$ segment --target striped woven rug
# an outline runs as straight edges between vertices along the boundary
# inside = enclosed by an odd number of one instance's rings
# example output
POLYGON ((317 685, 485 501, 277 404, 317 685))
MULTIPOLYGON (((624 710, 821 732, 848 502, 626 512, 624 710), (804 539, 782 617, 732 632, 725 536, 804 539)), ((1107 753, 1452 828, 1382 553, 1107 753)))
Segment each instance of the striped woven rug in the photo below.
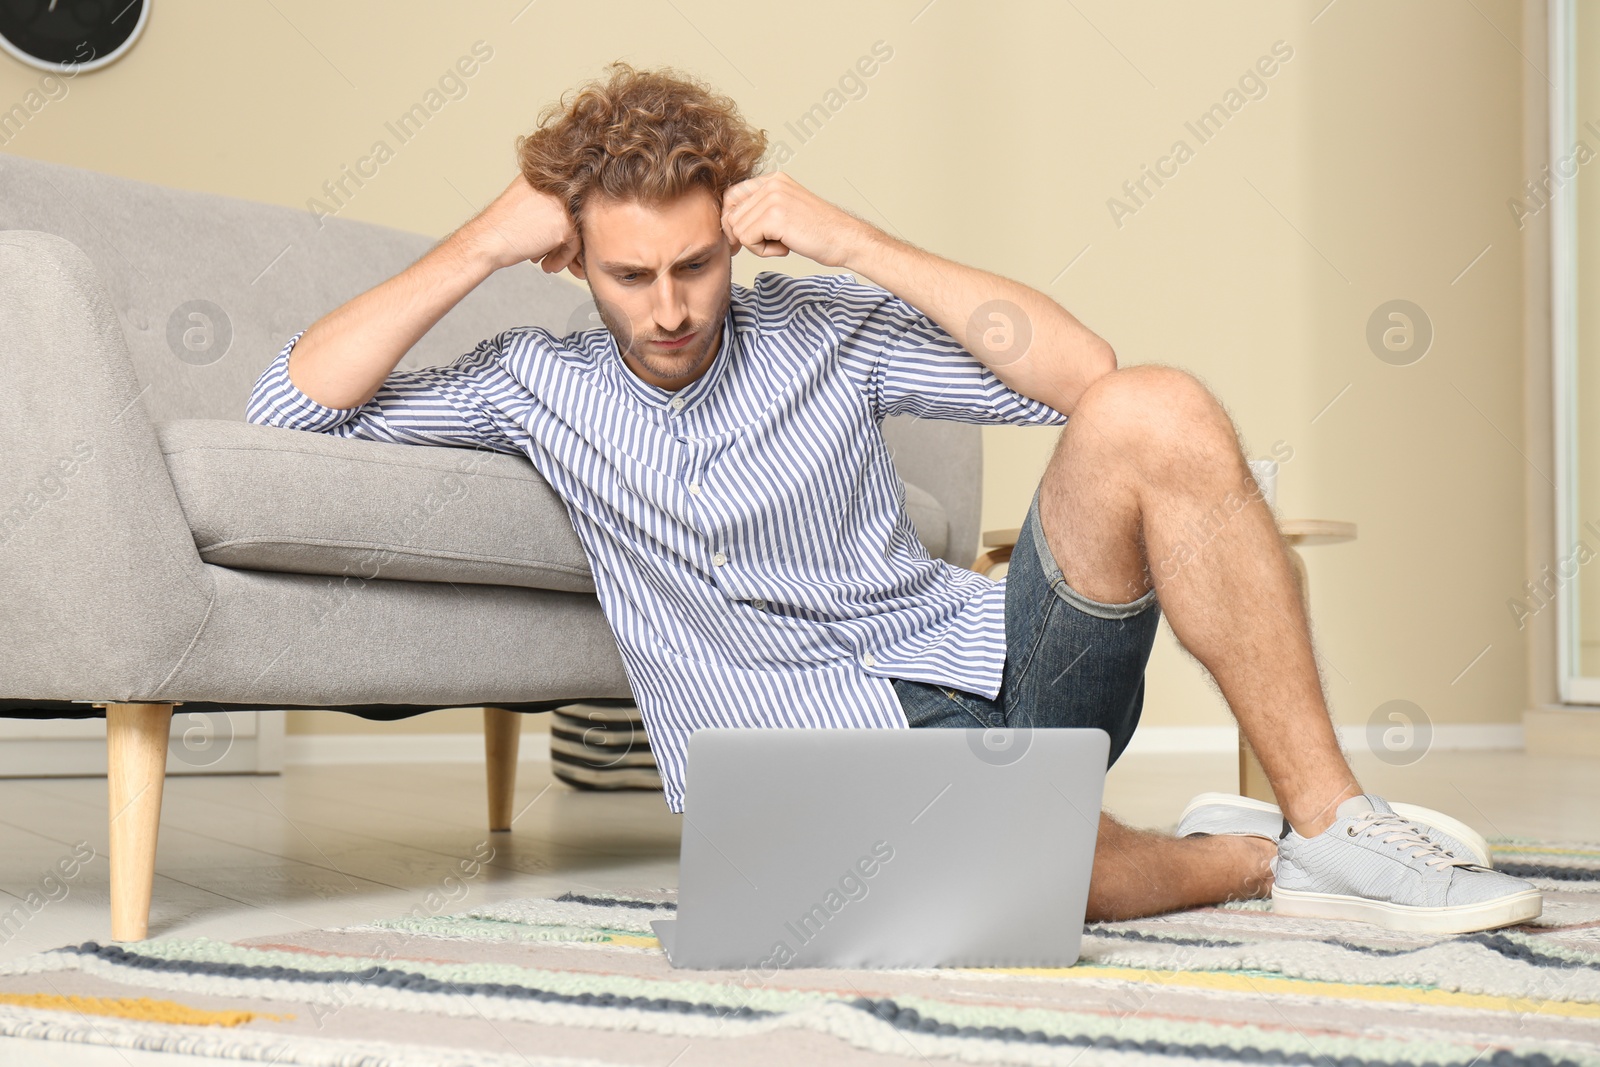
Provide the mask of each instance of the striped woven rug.
POLYGON ((1498 864, 1546 889, 1545 915, 1532 924, 1491 933, 1445 938, 1396 934, 1360 924, 1286 919, 1256 902, 1087 927, 1082 963, 1072 968, 855 971, 673 972, 647 926, 674 908, 670 892, 523 901, 480 907, 461 914, 247 941, 157 940, 120 947, 85 943, 0 966, 0 1035, 198 1054, 282 1064, 384 1067, 388 1065, 785 1064, 893 1064, 1166 1065, 1236 1062, 1352 1067, 1600 1064, 1600 846, 1501 841, 1495 847, 1498 864))

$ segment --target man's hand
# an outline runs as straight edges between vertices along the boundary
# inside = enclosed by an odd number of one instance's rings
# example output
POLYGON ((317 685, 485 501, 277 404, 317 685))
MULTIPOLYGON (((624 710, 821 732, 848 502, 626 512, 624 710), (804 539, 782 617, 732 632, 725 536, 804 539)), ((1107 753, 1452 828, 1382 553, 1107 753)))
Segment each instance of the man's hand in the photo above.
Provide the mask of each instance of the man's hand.
POLYGON ((1049 296, 1013 280, 946 260, 899 240, 809 192, 785 173, 777 172, 733 185, 724 196, 722 224, 730 241, 764 257, 787 255, 791 250, 819 264, 867 277, 928 316, 1012 389, 1069 415, 1088 384, 1117 367, 1113 349, 1049 296), (1008 306, 1012 317, 1028 326, 1027 341, 995 350, 988 342, 989 307, 1008 306))
POLYGON ((793 251, 824 266, 843 267, 855 252, 881 234, 871 225, 811 193, 786 173, 777 172, 745 180, 729 188, 723 197, 722 226, 730 241, 764 257, 784 256, 793 251))
POLYGON ((580 243, 563 204, 554 197, 535 191, 520 174, 493 202, 402 273, 352 299, 316 321, 296 343, 288 366, 291 381, 314 401, 339 410, 359 406, 371 398, 409 349, 447 312, 495 271, 530 259, 551 274, 566 268, 580 252, 580 243))
POLYGON ((520 174, 494 201, 459 230, 458 234, 478 254, 485 256, 494 270, 528 260, 538 263, 546 273, 556 273, 565 268, 579 252, 580 244, 564 204, 551 195, 535 191, 520 174))

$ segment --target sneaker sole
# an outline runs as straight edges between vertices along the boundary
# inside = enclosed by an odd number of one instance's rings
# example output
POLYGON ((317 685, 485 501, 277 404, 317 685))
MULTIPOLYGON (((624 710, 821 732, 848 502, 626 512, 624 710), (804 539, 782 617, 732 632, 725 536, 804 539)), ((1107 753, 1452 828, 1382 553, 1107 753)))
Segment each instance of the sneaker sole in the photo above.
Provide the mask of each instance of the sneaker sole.
POLYGON ((1180 823, 1198 808, 1215 804, 1220 804, 1246 810, 1262 812, 1275 812, 1279 811, 1276 805, 1240 795, 1217 792, 1205 792, 1195 796, 1183 810, 1179 819, 1180 823))
MULTIPOLYGON (((1475 850, 1477 854, 1466 858, 1483 867, 1493 867, 1492 856, 1488 843, 1481 835, 1463 823, 1443 813, 1413 804, 1391 803, 1391 808, 1399 815, 1436 828, 1475 850)), ((1248 797, 1218 792, 1198 794, 1185 808, 1180 816, 1180 823, 1197 808, 1212 804, 1223 804, 1247 810, 1263 812, 1279 810, 1275 805, 1248 797)))
POLYGON ((1275 914, 1292 917, 1361 921, 1395 931, 1441 934, 1460 934, 1495 929, 1528 921, 1542 914, 1542 893, 1535 889, 1479 904, 1450 906, 1412 906, 1345 895, 1285 890, 1274 887, 1271 897, 1275 914))

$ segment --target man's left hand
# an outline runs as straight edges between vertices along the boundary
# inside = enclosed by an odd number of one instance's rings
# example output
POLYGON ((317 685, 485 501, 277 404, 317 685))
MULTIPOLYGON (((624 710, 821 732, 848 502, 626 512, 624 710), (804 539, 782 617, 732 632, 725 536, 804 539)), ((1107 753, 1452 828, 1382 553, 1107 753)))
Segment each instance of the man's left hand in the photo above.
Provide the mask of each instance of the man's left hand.
POLYGON ((832 267, 845 266, 853 251, 878 232, 871 225, 813 194, 784 172, 777 172, 748 179, 729 188, 723 199, 722 226, 730 241, 763 257, 786 256, 791 250, 819 264, 832 267))

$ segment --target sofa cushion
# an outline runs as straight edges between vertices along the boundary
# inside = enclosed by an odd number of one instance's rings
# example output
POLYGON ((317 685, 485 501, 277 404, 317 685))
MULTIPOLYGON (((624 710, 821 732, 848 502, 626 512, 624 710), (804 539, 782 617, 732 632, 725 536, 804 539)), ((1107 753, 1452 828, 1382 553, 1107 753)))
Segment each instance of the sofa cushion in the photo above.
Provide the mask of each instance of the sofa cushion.
MULTIPOLYGON (((587 559, 560 498, 526 458, 476 450, 370 442, 224 420, 175 420, 157 424, 161 447, 201 557, 210 564, 263 571, 510 586, 584 592, 595 589, 587 559)), ((944 508, 927 491, 906 485, 906 508, 929 555, 940 556, 947 548, 949 525, 944 508)))
POLYGON ((423 581, 440 581, 593 592, 589 564, 562 502, 526 458, 477 450, 370 442, 224 420, 173 420, 158 425, 161 446, 202 559, 212 564, 258 570, 423 581))

